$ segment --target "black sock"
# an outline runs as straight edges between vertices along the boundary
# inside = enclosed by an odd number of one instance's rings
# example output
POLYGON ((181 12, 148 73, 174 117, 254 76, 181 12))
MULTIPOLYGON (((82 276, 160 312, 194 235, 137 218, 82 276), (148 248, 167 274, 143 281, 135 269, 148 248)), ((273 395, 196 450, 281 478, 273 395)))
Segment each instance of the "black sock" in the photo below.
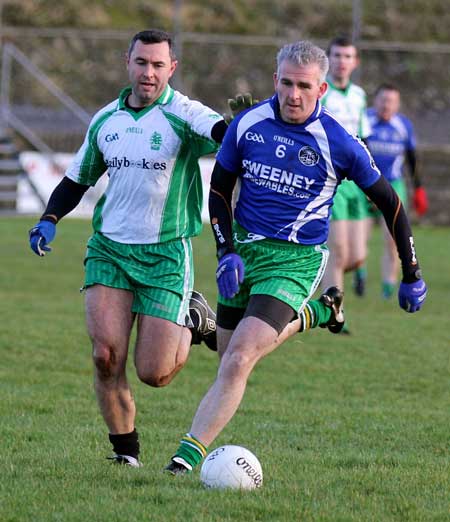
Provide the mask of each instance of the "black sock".
POLYGON ((109 434, 109 440, 113 446, 113 450, 116 454, 121 455, 127 455, 132 457, 138 459, 140 451, 140 447, 137 432, 135 428, 131 433, 121 434, 109 434))

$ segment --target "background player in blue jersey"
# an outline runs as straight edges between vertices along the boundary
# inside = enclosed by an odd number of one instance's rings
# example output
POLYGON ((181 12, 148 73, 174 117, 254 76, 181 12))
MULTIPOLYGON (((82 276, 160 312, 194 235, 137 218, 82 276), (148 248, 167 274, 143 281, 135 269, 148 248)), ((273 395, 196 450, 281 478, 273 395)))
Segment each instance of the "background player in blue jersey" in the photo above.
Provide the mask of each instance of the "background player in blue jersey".
MULTIPOLYGON (((407 187, 404 177, 404 167, 406 162, 413 182, 413 206, 418 216, 422 216, 428 209, 427 195, 418 174, 416 156, 416 140, 412 122, 404 115, 399 112, 401 99, 399 90, 392 84, 382 84, 376 89, 373 107, 368 109, 368 115, 371 126, 372 132, 367 141, 368 146, 377 165, 381 172, 391 184, 399 196, 404 206, 407 207, 407 187)), ((399 271, 400 267, 395 243, 384 223, 384 252, 382 258, 382 296, 388 298, 392 296, 397 285, 399 271)))
POLYGON ((342 293, 335 287, 326 290, 318 300, 310 300, 321 280, 328 254, 326 244, 331 209, 338 184, 345 179, 353 179, 378 206, 395 238, 402 262, 403 280, 399 290, 399 305, 411 313, 419 310, 426 296, 426 286, 421 276, 408 219, 397 195, 376 167, 366 147, 323 108, 318 101, 327 90, 326 75, 329 62, 324 51, 308 42, 298 42, 283 47, 277 55, 277 71, 274 75, 275 95, 239 115, 228 128, 213 171, 209 201, 211 222, 216 242, 219 262, 216 274, 219 291, 217 340, 221 360, 216 380, 200 403, 189 432, 182 439, 179 447, 166 469, 173 474, 186 473, 201 461, 211 443, 232 418, 241 402, 249 375, 259 360, 275 349, 293 332, 321 325, 337 333, 343 326, 342 293), (238 178, 241 184, 236 210, 232 211, 232 193, 238 178))

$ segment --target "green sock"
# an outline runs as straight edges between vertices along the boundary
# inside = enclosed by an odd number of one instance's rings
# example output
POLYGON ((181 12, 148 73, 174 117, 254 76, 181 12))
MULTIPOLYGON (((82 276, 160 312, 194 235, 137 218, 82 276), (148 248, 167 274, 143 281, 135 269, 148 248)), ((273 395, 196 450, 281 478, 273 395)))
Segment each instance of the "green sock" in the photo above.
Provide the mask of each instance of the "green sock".
POLYGON ((367 268, 364 264, 364 266, 358 267, 355 271, 357 275, 360 279, 366 279, 367 277, 367 268))
POLYGON ((388 282, 387 283, 386 281, 382 283, 382 295, 384 299, 389 299, 394 293, 396 286, 396 284, 388 282))
POLYGON ((173 458, 179 458, 184 460, 192 469, 200 463, 202 459, 206 456, 207 452, 207 447, 205 446, 197 439, 192 435, 192 434, 188 433, 180 440, 180 444, 173 458))
POLYGON ((317 327, 319 325, 327 324, 331 317, 331 309, 318 300, 311 300, 304 308, 300 315, 301 321, 300 332, 317 327))

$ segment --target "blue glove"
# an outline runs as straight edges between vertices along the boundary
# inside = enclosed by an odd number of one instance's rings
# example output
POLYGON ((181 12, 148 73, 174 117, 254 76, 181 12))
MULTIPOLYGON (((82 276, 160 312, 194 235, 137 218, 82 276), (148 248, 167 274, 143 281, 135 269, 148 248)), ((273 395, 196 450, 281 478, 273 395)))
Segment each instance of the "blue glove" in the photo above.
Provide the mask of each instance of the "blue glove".
POLYGON ((29 240, 31 249, 39 256, 45 256, 45 252, 51 251, 51 248, 47 246, 54 238, 56 233, 56 224, 46 220, 42 220, 34 226, 29 232, 29 240))
POLYGON ((399 289, 398 294, 398 298, 400 307, 410 313, 415 313, 413 312, 419 311, 426 298, 427 294, 427 287, 425 283, 421 278, 417 281, 412 283, 401 283, 399 289))
POLYGON ((233 253, 229 253, 222 257, 219 261, 218 267, 216 271, 216 277, 219 293, 225 298, 230 299, 238 293, 239 289, 239 284, 243 282, 244 278, 244 265, 240 255, 233 253))

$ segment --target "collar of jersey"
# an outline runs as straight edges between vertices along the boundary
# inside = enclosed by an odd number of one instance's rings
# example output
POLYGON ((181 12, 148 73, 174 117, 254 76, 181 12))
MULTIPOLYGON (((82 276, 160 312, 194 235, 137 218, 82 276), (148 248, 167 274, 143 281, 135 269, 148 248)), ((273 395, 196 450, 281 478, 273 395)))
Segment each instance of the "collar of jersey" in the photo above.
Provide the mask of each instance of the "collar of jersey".
POLYGON ((158 99, 146 108, 138 112, 131 110, 126 106, 125 101, 131 92, 131 87, 129 86, 125 87, 120 93, 119 98, 119 110, 123 110, 129 113, 136 120, 140 119, 141 117, 145 115, 153 108, 157 105, 164 105, 170 102, 174 95, 174 91, 168 84, 165 89, 158 99))
POLYGON ((344 89, 338 87, 334 85, 330 78, 328 76, 327 81, 328 85, 329 83, 329 88, 331 88, 333 90, 340 92, 344 95, 346 96, 348 93, 352 84, 352 83, 350 80, 347 85, 344 89))
POLYGON ((321 105, 319 101, 316 102, 316 106, 314 110, 307 120, 302 123, 293 123, 285 122, 281 117, 278 97, 275 93, 270 100, 270 102, 274 111, 275 116, 277 120, 287 126, 298 126, 305 127, 318 118, 323 110, 321 105))

